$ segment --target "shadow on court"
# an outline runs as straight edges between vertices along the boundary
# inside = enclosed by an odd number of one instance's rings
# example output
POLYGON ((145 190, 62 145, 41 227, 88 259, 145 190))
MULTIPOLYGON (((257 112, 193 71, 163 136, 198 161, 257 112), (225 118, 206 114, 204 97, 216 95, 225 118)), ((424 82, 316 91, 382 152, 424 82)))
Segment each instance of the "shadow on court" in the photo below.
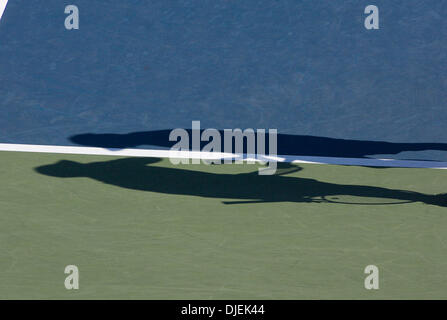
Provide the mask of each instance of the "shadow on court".
POLYGON ((108 184, 129 189, 179 195, 199 196, 201 197, 230 199, 225 204, 276 202, 339 202, 327 197, 350 196, 363 198, 359 204, 394 204, 416 202, 447 207, 447 194, 431 195, 408 191, 369 186, 355 185, 347 185, 323 182, 314 179, 286 176, 285 174, 302 170, 301 167, 289 164, 281 164, 276 175, 270 176, 259 176, 257 170, 251 173, 229 174, 221 174, 155 166, 150 165, 162 160, 157 158, 125 158, 115 160, 96 162, 85 164, 71 161, 63 160, 56 163, 35 168, 38 173, 49 176, 63 178, 86 177, 108 184), (378 203, 377 198, 383 199, 378 203), (376 202, 371 202, 374 197, 376 202))
MULTIPOLYGON (((447 143, 395 143, 379 141, 372 141, 340 139, 314 136, 298 135, 278 134, 277 139, 278 155, 285 155, 335 157, 360 158, 375 155, 381 155, 385 154, 389 155, 409 151, 424 151, 428 150, 447 151, 447 143)), ((108 148, 133 148, 143 146, 156 146, 168 148, 172 147, 177 141, 169 141, 169 135, 172 130, 161 130, 140 132, 136 132, 125 134, 98 134, 88 133, 71 136, 69 139, 73 143, 84 146, 108 148)), ((201 150, 207 142, 201 142, 201 150)), ((192 138, 191 129, 186 130, 192 138)), ((224 133, 221 129, 220 134, 223 140, 224 133)), ((224 145, 222 140, 220 145, 224 145)))

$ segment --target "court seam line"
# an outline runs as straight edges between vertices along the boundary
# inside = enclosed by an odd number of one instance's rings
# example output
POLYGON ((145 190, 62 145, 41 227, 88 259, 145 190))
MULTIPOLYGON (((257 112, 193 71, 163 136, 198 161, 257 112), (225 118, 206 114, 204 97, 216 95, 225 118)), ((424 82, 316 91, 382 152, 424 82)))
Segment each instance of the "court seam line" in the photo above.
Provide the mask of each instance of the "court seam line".
MULTIPOLYGON (((60 154, 96 155, 113 156, 148 157, 187 159, 198 159, 207 160, 241 158, 241 155, 236 154, 198 151, 182 151, 151 149, 109 149, 94 147, 68 146, 42 145, 20 144, 12 144, 0 143, 0 151, 41 153, 60 154)), ((447 162, 386 159, 358 158, 324 157, 286 155, 257 157, 253 155, 243 155, 245 160, 259 161, 263 160, 265 161, 272 160, 280 162, 297 163, 322 164, 358 166, 385 167, 408 168, 420 168, 447 169, 447 162)))

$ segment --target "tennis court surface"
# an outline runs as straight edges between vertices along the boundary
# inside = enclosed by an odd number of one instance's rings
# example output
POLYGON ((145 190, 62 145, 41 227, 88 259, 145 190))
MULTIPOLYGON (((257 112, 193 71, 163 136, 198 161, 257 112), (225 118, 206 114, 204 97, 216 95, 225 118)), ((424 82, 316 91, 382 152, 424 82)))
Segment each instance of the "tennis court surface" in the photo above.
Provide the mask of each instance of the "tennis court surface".
POLYGON ((2 298, 69 298, 227 299, 372 298, 443 298, 447 287, 446 258, 447 197, 437 195, 447 189, 447 171, 426 169, 384 169, 323 165, 302 165, 291 172, 291 168, 279 168, 283 175, 258 176, 254 165, 223 165, 219 166, 189 165, 174 166, 169 161, 150 158, 114 158, 99 156, 58 155, 2 152, 1 157, 1 260, 0 291, 2 298), (364 289, 364 267, 372 264, 380 267, 380 289, 372 292, 364 289), (63 285, 65 265, 76 264, 80 271, 80 290, 67 291, 63 285))
POLYGON ((0 299, 436 299, 446 299, 447 282, 447 169, 447 145, 447 78, 446 3, 429 1, 373 1, 380 10, 380 29, 367 31, 364 26, 366 3, 357 0, 313 1, 116 1, 78 0, 65 4, 55 0, 1 1, 0 35, 0 299), (259 164, 174 164, 161 155, 175 144, 168 138, 173 129, 183 128, 190 134, 193 121, 200 121, 202 129, 277 129, 280 161, 276 175, 258 176, 259 164), (365 266, 376 265, 380 273, 380 289, 365 290, 365 266), (78 266, 80 289, 68 291, 64 285, 66 265, 78 266), (65 7, 72 4, 79 8, 79 29, 67 30, 65 7))

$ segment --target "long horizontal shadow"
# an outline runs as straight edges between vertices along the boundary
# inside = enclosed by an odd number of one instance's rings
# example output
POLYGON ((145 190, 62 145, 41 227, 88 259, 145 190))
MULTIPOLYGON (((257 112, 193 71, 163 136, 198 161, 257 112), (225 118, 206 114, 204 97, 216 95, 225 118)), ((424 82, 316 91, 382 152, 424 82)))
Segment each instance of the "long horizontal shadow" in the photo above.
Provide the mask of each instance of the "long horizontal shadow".
MULTIPOLYGON (((447 143, 397 143, 378 141, 352 140, 303 135, 277 134, 277 151, 278 155, 305 156, 336 157, 351 158, 363 158, 368 156, 386 154, 396 154, 407 151, 423 151, 430 150, 447 151, 447 143)), ((134 148, 144 146, 154 146, 170 148, 177 142, 173 141, 169 141, 169 135, 172 130, 168 129, 166 130, 160 130, 128 133, 126 134, 96 134, 90 133, 80 134, 69 137, 70 141, 76 144, 84 146, 107 148, 134 148)), ((201 142, 201 150, 205 145, 209 142, 201 142)), ((192 139, 191 129, 186 129, 192 139)), ((223 131, 219 131, 221 135, 222 140, 224 136, 223 131)), ((244 145, 244 153, 248 149, 244 145)), ((267 143, 266 150, 268 150, 268 138, 267 143)), ((221 145, 224 146, 223 141, 221 141, 221 145)))
POLYGON ((53 177, 65 178, 86 177, 111 185, 134 190, 156 192, 166 194, 196 196, 209 198, 232 199, 225 204, 279 202, 333 202, 327 198, 341 196, 351 196, 358 197, 363 200, 358 204, 377 204, 377 198, 383 199, 382 204, 390 204, 414 202, 421 202, 427 204, 447 207, 447 194, 432 195, 409 191, 369 186, 340 184, 324 182, 313 179, 288 176, 283 174, 302 170, 301 167, 291 164, 281 164, 277 175, 269 176, 259 176, 257 170, 251 173, 229 174, 221 174, 167 167, 153 166, 151 165, 161 160, 157 158, 124 158, 116 160, 103 161, 84 164, 72 161, 63 160, 56 163, 42 166, 35 168, 38 173, 53 177), (371 203, 373 197, 375 202, 371 203))

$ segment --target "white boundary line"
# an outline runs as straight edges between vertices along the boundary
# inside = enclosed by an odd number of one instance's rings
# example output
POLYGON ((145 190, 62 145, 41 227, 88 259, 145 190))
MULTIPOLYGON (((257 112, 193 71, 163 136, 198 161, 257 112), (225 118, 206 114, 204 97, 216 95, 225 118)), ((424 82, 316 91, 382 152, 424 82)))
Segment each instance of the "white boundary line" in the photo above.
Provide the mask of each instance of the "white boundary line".
MULTIPOLYGON (((62 154, 96 155, 117 156, 144 157, 175 158, 206 159, 210 160, 215 159, 240 158, 238 155, 227 153, 218 153, 195 151, 177 151, 149 149, 108 149, 92 147, 66 146, 37 145, 21 144, 0 144, 0 151, 27 152, 62 154)), ((266 156, 264 160, 275 160, 279 162, 301 163, 322 164, 346 165, 359 166, 388 167, 413 168, 424 168, 447 169, 447 162, 429 161, 396 160, 392 159, 345 158, 327 157, 297 156, 278 156, 276 157, 266 156)), ((255 156, 246 156, 247 159, 256 160, 255 156)))
POLYGON ((8 2, 8 0, 0 0, 0 21, 1 19, 1 18, 5 10, 6 6, 8 2))

